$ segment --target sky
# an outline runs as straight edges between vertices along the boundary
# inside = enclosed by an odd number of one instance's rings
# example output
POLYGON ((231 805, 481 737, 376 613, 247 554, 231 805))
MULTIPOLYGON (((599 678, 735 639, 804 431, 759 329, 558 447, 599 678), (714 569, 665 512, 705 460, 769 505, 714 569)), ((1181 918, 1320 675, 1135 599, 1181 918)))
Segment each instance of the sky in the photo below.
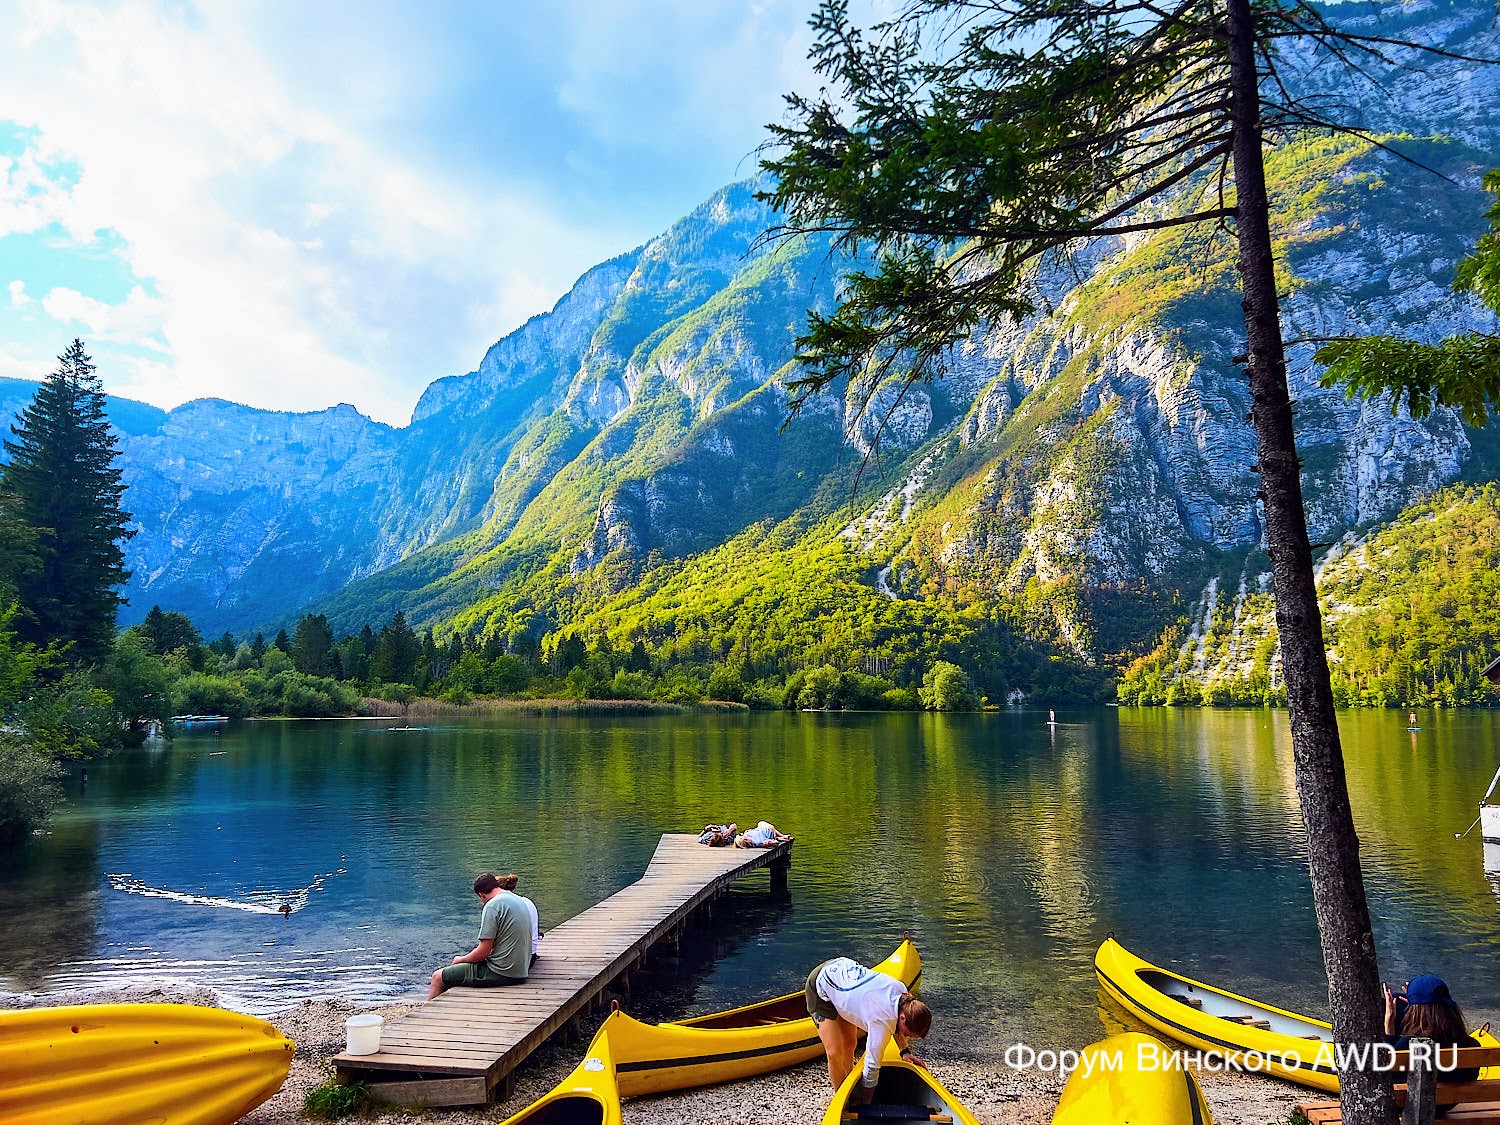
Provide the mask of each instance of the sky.
POLYGON ((495 0, 474 3, 306 2, 15 2, 0 4, 0 376, 43 379, 73 337, 84 339, 108 392, 167 408, 210 396, 270 409, 308 412, 347 402, 381 422, 404 426, 423 388, 435 378, 474 370, 489 344, 554 303, 586 269, 653 237, 724 185, 752 174, 765 123, 782 119, 784 92, 818 88, 806 58, 814 0, 495 0))

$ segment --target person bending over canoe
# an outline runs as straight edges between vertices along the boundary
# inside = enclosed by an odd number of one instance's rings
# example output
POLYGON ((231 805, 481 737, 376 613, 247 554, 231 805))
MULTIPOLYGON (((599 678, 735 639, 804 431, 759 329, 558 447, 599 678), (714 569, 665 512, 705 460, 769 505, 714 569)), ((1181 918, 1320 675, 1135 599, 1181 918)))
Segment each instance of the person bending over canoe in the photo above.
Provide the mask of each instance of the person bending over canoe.
POLYGON ((525 907, 530 917, 531 949, 530 963, 534 963, 539 956, 540 941, 543 933, 539 928, 539 917, 537 909, 533 901, 526 896, 522 896, 516 893, 519 878, 516 874, 512 873, 499 879, 499 883, 504 891, 515 895, 525 907))
POLYGON ((454 957, 450 965, 433 972, 428 999, 433 999, 449 988, 459 986, 479 987, 518 984, 524 983, 528 975, 531 950, 531 918, 520 897, 504 890, 494 873, 486 872, 474 879, 473 890, 484 903, 476 946, 471 951, 454 957))
POLYGON ((734 840, 734 846, 740 848, 769 848, 793 840, 792 836, 782 833, 769 822, 763 820, 754 828, 739 834, 734 840))
POLYGON ((931 1011, 925 1003, 912 995, 898 979, 862 966, 846 956, 820 963, 808 976, 805 991, 807 1010, 813 1019, 825 1051, 831 1083, 837 1091, 852 1070, 858 1034, 863 1030, 867 1037, 862 1079, 850 1097, 851 1105, 871 1102, 878 1082, 881 1059, 888 1041, 894 1038, 901 1056, 916 1065, 925 1066, 911 1051, 911 1042, 926 1037, 931 1025, 931 1011))

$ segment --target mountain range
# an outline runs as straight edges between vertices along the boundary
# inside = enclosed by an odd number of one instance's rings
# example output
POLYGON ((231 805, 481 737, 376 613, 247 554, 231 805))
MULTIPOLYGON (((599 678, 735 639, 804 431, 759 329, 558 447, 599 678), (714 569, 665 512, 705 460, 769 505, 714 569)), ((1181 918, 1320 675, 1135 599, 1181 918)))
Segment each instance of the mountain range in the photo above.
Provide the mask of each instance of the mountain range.
MULTIPOLYGON (((1231 237, 1223 230, 1182 228, 1085 247, 1037 279, 1045 307, 1021 322, 983 324, 951 358, 946 378, 860 400, 823 395, 788 419, 795 344, 809 309, 829 310, 849 262, 822 239, 768 239, 778 220, 747 182, 727 187, 645 246, 590 269, 556 305, 492 345, 473 372, 432 382, 405 428, 377 424, 347 405, 296 415, 201 399, 169 411, 112 399, 136 536, 127 543, 127 623, 156 605, 188 613, 207 635, 281 627, 313 608, 344 632, 384 622, 399 608, 416 624, 479 634, 580 625, 607 635, 627 617, 659 640, 671 635, 680 590, 711 589, 728 567, 750 573, 774 556, 789 560, 782 581, 815 585, 835 554, 872 599, 905 610, 940 601, 995 600, 1018 628, 1084 665, 1149 652, 1211 584, 1221 616, 1266 588, 1247 386, 1235 359, 1244 349, 1231 237)), ((1319 387, 1315 342, 1335 334, 1388 332, 1425 340, 1495 325, 1488 311, 1448 290, 1455 265, 1483 230, 1482 172, 1500 163, 1500 71, 1450 57, 1424 59, 1420 82, 1401 69, 1407 58, 1370 64, 1384 89, 1361 90, 1327 59, 1309 53, 1287 60, 1305 95, 1339 98, 1387 148, 1351 137, 1301 136, 1267 155, 1311 537, 1325 543, 1391 522, 1453 481, 1495 478, 1496 427, 1476 432, 1445 408, 1423 419, 1319 387)), ((1382 35, 1440 43, 1453 55, 1500 57, 1492 6, 1421 1, 1359 15, 1382 35)), ((24 406, 29 384, 1 381, 0 420, 24 406)))

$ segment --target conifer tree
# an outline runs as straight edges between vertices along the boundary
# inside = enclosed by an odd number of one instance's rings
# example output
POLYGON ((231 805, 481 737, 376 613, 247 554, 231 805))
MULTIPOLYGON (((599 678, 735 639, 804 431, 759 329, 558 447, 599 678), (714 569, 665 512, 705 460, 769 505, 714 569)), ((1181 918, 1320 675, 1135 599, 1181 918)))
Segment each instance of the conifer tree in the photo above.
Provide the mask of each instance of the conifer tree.
POLYGON ((313 675, 324 676, 331 675, 334 670, 333 650, 335 641, 332 629, 325 615, 306 614, 299 620, 294 633, 289 654, 297 671, 313 675))
POLYGON ((81 340, 75 339, 59 359, 59 368, 44 381, 11 430, 15 438, 4 442, 9 461, 0 480, 4 511, 31 534, 10 576, 21 611, 15 622, 19 637, 31 643, 68 645, 69 658, 81 665, 97 663, 111 652, 121 598, 119 588, 128 577, 120 544, 134 534, 120 505, 125 490, 117 464, 118 444, 106 416, 103 388, 81 340))
POLYGON ((422 646, 421 640, 408 624, 402 611, 397 611, 393 618, 380 632, 370 660, 370 673, 373 680, 395 684, 411 684, 415 682, 422 646))

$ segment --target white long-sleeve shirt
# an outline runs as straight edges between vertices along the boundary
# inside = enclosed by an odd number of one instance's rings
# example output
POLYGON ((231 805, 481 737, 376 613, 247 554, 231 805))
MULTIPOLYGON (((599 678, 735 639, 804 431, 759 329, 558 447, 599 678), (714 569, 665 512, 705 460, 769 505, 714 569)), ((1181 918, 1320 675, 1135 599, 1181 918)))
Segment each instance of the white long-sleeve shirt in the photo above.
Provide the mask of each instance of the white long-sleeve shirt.
POLYGON ((878 1082, 881 1057, 896 1028, 900 998, 908 991, 897 978, 865 967, 845 956, 828 961, 814 983, 818 995, 833 1005, 841 1018, 867 1032, 866 1047, 861 1080, 864 1086, 873 1088, 878 1082))
POLYGON ((531 952, 534 957, 538 954, 540 942, 539 921, 538 911, 533 901, 527 897, 518 895, 529 913, 531 926, 531 952))

